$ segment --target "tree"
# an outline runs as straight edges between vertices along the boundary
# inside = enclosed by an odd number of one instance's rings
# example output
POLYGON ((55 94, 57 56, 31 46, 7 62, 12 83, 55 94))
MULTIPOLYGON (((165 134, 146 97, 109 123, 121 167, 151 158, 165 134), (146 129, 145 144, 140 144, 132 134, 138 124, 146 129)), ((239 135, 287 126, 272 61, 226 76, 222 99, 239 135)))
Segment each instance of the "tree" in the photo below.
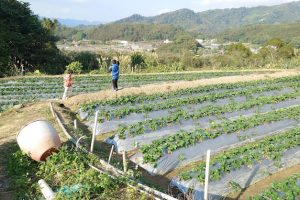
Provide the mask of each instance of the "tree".
POLYGON ((66 66, 66 70, 71 70, 75 73, 80 74, 83 68, 82 64, 80 62, 76 61, 77 62, 73 62, 66 66))
POLYGON ((88 72, 92 70, 98 69, 99 65, 98 58, 97 60, 97 55, 93 53, 89 52, 72 52, 68 54, 69 57, 72 62, 78 61, 83 64, 83 69, 81 70, 88 72))
POLYGON ((277 38, 274 38, 270 39, 270 40, 266 42, 266 46, 273 46, 277 48, 281 48, 281 47, 285 46, 285 44, 281 39, 277 38))
POLYGON ((132 72, 138 68, 141 68, 142 66, 145 62, 143 55, 137 52, 135 53, 130 56, 131 60, 131 62, 132 72))
MULTIPOLYGON (((0 3, 0 56, 0 64, 1 70, 0 76, 9 75, 16 75, 23 66, 28 71, 40 70, 44 72, 53 71, 47 67, 58 66, 58 61, 64 63, 64 59, 55 45, 56 38, 51 34, 56 22, 49 19, 43 21, 43 24, 32 12, 29 8, 29 3, 24 2, 20 2, 16 0, 1 0, 0 3)), ((63 66, 62 67, 59 72, 63 71, 63 66)))
POLYGON ((232 44, 228 46, 227 51, 228 54, 231 55, 239 57, 246 58, 250 57, 252 54, 249 48, 247 47, 241 43, 235 43, 237 44, 232 44))

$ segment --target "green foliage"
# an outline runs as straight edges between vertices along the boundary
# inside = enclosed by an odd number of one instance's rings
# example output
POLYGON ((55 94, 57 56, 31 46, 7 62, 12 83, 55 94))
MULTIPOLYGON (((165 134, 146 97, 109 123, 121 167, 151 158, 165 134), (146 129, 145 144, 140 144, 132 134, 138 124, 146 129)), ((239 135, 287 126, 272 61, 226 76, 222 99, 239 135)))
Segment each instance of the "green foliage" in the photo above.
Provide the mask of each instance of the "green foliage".
POLYGON ((195 54, 200 46, 199 44, 191 35, 187 34, 178 34, 175 41, 171 43, 165 44, 164 44, 157 49, 157 51, 158 53, 163 55, 166 53, 180 53, 188 51, 192 51, 195 54))
POLYGON ((144 56, 140 53, 137 52, 133 53, 130 57, 130 58, 131 64, 130 62, 132 69, 136 70, 134 69, 138 68, 141 68, 145 63, 144 56))
POLYGON ((297 173, 281 181, 277 181, 271 184, 271 186, 259 194, 252 197, 248 198, 248 200, 258 200, 277 199, 299 199, 300 195, 300 189, 299 185, 300 181, 300 174, 298 173, 297 173))
POLYGON ((270 40, 266 42, 267 47, 268 45, 273 46, 279 49, 283 47, 285 44, 281 39, 277 38, 274 38, 270 39, 270 40))
POLYGON ((16 191, 16 199, 34 199, 40 197, 41 193, 36 182, 40 179, 44 179, 56 193, 56 199, 91 199, 95 198, 106 199, 120 199, 119 190, 120 188, 124 187, 123 180, 114 179, 105 174, 102 174, 90 168, 88 164, 94 164, 98 163, 98 160, 95 156, 76 151, 74 148, 66 146, 62 146, 59 151, 47 158, 45 162, 38 163, 30 159, 28 156, 23 154, 20 150, 15 153, 13 153, 9 160, 8 167, 11 184, 12 189, 16 191))
POLYGON ((0 26, 1 26, 0 33, 0 67, 5 70, 1 71, 1 76, 8 75, 15 75, 20 73, 22 65, 26 71, 33 71, 37 69, 41 70, 42 72, 55 73, 59 73, 63 72, 63 67, 65 64, 64 60, 55 45, 57 38, 52 35, 52 31, 56 24, 56 21, 52 21, 49 19, 44 19, 40 21, 37 16, 33 14, 29 7, 29 3, 22 2, 15 0, 4 0, 0 2, 0 11, 1 15, 0 26))
POLYGON ((248 48, 241 43, 235 43, 237 44, 232 44, 227 47, 227 53, 230 55, 235 56, 241 58, 247 58, 251 56, 252 54, 249 48, 248 48))
POLYGON ((72 40, 76 40, 76 41, 84 39, 95 40, 107 41, 119 39, 119 40, 138 41, 160 40, 171 39, 175 39, 176 35, 185 31, 180 28, 169 25, 163 24, 124 24, 113 24, 101 25, 97 27, 85 28, 68 28, 60 25, 56 30, 55 34, 62 39, 72 40))
POLYGON ((83 67, 81 63, 77 61, 76 61, 74 62, 73 62, 66 66, 66 70, 71 70, 75 73, 80 74, 83 68, 83 67))
POLYGON ((50 159, 48 159, 39 166, 39 170, 37 175, 44 178, 47 183, 51 185, 53 189, 58 191, 57 199, 62 199, 70 198, 75 199, 88 199, 96 197, 107 197, 112 196, 115 191, 119 188, 120 182, 111 178, 104 174, 100 174, 100 173, 90 168, 87 164, 92 164, 97 163, 97 158, 91 155, 78 152, 74 151, 74 149, 64 146, 61 147, 59 152, 53 154, 50 159), (75 190, 73 193, 71 188, 77 188, 75 190))
POLYGON ((70 62, 75 62, 77 61, 81 63, 83 67, 82 66, 82 71, 89 72, 93 70, 95 70, 99 68, 98 56, 94 53, 89 52, 85 51, 83 52, 71 52, 66 55, 69 57, 70 62))
POLYGON ((258 24, 245 26, 240 28, 232 29, 226 31, 218 35, 217 37, 219 40, 226 41, 249 42, 255 44, 263 45, 269 40, 273 38, 280 38, 284 41, 291 44, 297 48, 300 48, 300 38, 298 33, 300 32, 300 22, 287 23, 273 24, 274 25, 266 24, 258 24))
MULTIPOLYGON (((212 10, 196 13, 194 11, 187 9, 182 9, 175 11, 151 17, 145 17, 138 15, 134 15, 130 17, 114 22, 118 24, 125 23, 136 24, 141 23, 146 24, 169 24, 183 28, 188 31, 192 32, 201 33, 209 37, 210 37, 214 34, 219 33, 229 28, 238 28, 244 25, 263 23, 266 24, 273 24, 285 22, 292 22, 296 21, 300 19, 299 11, 299 2, 292 2, 278 6, 262 7, 244 8, 246 7, 231 9, 222 9, 212 10)), ((295 31, 291 31, 295 33, 300 33, 295 31)))
MULTIPOLYGON (((16 191, 15 195, 14 193, 16 199, 29 199, 33 196, 39 192, 36 183, 38 180, 35 175, 35 169, 37 168, 38 164, 38 163, 33 161, 25 154, 20 150, 16 150, 15 153, 10 154, 10 156, 8 160, 8 174, 10 178, 10 182, 9 184, 12 189, 16 191)), ((18 149, 17 145, 14 149, 18 149)))
POLYGON ((79 41, 85 39, 87 36, 87 34, 82 31, 78 31, 75 35, 72 36, 72 40, 77 41, 79 41))
MULTIPOLYGON (((239 169, 246 166, 251 166, 255 163, 259 162, 264 159, 272 160, 276 162, 282 157, 283 153, 290 149, 294 148, 298 146, 300 141, 299 128, 297 127, 288 130, 276 135, 266 137, 262 139, 252 143, 247 144, 243 146, 234 148, 227 151, 218 153, 211 159, 210 166, 211 171, 210 178, 212 180, 220 180, 223 176, 231 171, 239 169)), ((186 170, 182 172, 183 178, 187 179, 188 178, 190 179, 194 177, 198 179, 198 181, 203 183, 205 178, 205 162, 199 162, 197 166, 192 169, 186 170), (190 174, 190 176, 187 175, 190 174)), ((240 186, 234 182, 229 183, 233 190, 241 190, 240 186)))

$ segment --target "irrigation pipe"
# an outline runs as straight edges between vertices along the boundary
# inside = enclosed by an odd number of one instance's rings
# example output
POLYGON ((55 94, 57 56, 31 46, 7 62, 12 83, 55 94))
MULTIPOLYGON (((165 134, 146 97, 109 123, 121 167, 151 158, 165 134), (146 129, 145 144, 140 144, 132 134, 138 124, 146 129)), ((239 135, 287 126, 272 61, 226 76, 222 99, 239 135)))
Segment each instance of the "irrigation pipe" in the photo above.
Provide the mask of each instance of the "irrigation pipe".
POLYGON ((52 103, 50 103, 50 108, 52 113, 54 117, 58 123, 62 130, 69 140, 71 140, 76 146, 76 141, 67 131, 63 125, 60 119, 56 113, 53 108, 52 103))
MULTIPOLYGON (((150 196, 156 195, 153 197, 158 200, 164 199, 167 200, 177 200, 177 199, 171 196, 159 191, 145 185, 138 182, 137 183, 137 187, 128 183, 126 184, 129 186, 137 190, 150 196)), ((115 179, 119 176, 124 176, 125 174, 124 172, 116 168, 105 161, 101 159, 100 160, 100 164, 107 167, 109 171, 115 175, 115 176, 107 174, 109 176, 115 179)), ((51 111, 55 117, 54 117, 61 128, 62 129, 64 134, 68 137, 73 144, 76 145, 77 142, 76 141, 67 131, 63 125, 60 119, 57 115, 52 105, 52 103, 50 103, 50 107, 51 111)), ((90 164, 88 165, 93 169, 98 171, 99 172, 104 173, 106 172, 90 164)), ((83 147, 78 143, 78 146, 86 153, 92 153, 90 152, 89 152, 83 147)), ((135 181, 137 180, 132 180, 135 181)))
POLYGON ((79 147, 79 143, 81 139, 86 138, 86 136, 82 136, 77 140, 76 145, 76 151, 79 147))

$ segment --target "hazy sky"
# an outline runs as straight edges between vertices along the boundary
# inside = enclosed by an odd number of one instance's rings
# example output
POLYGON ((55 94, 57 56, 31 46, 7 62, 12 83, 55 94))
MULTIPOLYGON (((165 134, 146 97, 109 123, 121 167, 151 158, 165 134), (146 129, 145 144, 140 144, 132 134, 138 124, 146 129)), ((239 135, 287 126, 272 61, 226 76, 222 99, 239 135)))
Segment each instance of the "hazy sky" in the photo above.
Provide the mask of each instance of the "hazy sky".
POLYGON ((21 0, 25 2, 29 2, 34 13, 44 17, 62 18, 71 19, 77 19, 93 21, 109 22, 112 21, 127 17, 133 14, 140 14, 144 16, 151 16, 183 8, 188 8, 197 12, 211 9, 222 8, 251 7, 261 5, 274 5, 289 2, 292 0, 21 0))

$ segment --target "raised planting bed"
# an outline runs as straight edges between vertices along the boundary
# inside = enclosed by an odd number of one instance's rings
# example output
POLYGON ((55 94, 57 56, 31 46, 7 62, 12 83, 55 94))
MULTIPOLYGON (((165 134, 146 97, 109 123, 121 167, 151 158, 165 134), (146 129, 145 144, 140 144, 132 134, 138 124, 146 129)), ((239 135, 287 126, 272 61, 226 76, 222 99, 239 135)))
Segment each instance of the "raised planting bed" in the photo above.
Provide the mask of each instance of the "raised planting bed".
MULTIPOLYGON (((218 199, 228 194, 234 190, 233 185, 240 187, 241 189, 253 184, 261 180, 269 175, 285 169, 292 166, 300 163, 300 129, 297 127, 282 132, 248 144, 228 150, 223 152, 219 152, 213 156, 210 165, 210 196, 218 199)), ((204 187, 203 184, 205 176, 205 161, 201 161, 194 164, 192 168, 186 168, 179 173, 177 177, 174 177, 171 184, 177 187, 184 192, 187 192, 189 188, 194 188, 194 196, 198 199, 202 199, 204 187)))
MULTIPOLYGON (((10 106, 22 103, 39 100, 52 99, 56 99, 61 98, 64 89, 63 86, 63 78, 55 77, 24 77, 12 79, 14 78, 0 80, 0 100, 6 96, 10 96, 11 101, 2 103, 0 109, 0 111, 5 109, 10 106), (14 101, 14 95, 21 96, 20 101, 14 101)), ((141 86, 147 84, 176 81, 181 80, 195 80, 225 76, 244 75, 256 73, 255 71, 236 71, 234 72, 204 72, 186 73, 182 73, 139 75, 122 75, 120 78, 119 84, 123 87, 141 86)), ((74 84, 73 93, 74 95, 84 93, 96 92, 105 89, 109 89, 111 86, 111 77, 108 75, 94 75, 92 76, 74 76, 73 80, 74 84)))

